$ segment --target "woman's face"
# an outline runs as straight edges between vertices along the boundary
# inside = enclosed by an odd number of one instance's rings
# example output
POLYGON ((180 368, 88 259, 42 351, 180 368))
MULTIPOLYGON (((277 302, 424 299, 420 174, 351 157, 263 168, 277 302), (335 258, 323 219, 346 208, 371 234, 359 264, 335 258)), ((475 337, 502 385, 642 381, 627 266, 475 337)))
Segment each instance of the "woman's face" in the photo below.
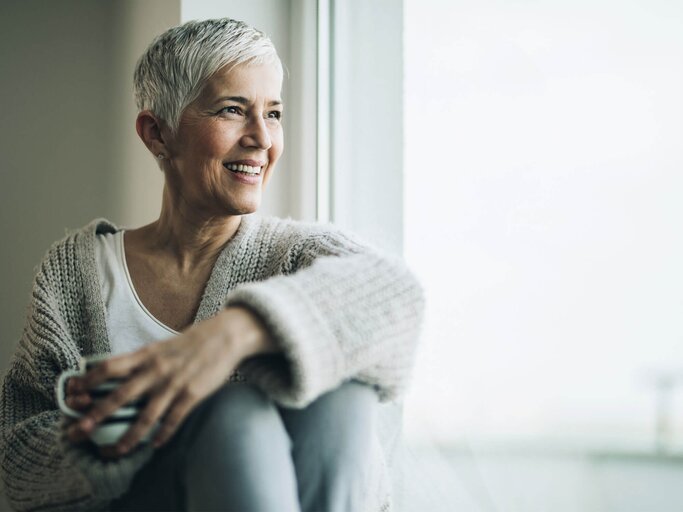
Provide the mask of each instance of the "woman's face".
POLYGON ((198 98, 184 110, 176 136, 168 136, 169 161, 165 170, 168 183, 187 205, 211 215, 240 215, 256 211, 261 201, 262 191, 274 170, 283 150, 282 109, 280 94, 283 76, 275 64, 252 65, 246 64, 234 67, 230 70, 220 69, 207 83, 198 98), (258 171, 258 175, 244 175, 245 171, 258 171), (242 168, 242 173, 235 171, 242 168))

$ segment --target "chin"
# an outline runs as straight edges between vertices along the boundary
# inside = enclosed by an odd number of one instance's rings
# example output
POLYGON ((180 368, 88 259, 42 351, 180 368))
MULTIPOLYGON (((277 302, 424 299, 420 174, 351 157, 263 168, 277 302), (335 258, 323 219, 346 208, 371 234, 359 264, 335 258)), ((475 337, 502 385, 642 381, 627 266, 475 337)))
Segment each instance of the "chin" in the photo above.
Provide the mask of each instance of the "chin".
POLYGON ((231 205, 231 206, 226 208, 230 215, 244 215, 253 213, 257 211, 260 205, 260 203, 256 204, 231 205))

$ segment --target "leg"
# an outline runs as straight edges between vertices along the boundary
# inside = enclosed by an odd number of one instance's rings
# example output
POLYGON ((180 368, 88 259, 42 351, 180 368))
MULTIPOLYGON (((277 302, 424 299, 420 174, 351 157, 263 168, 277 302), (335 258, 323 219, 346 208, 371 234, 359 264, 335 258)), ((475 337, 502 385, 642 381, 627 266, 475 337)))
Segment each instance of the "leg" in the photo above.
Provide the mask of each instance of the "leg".
POLYGON ((231 384, 223 387, 205 403, 199 412, 193 435, 188 438, 185 452, 184 479, 187 495, 187 509, 207 511, 260 511, 272 510, 297 512, 299 508, 296 491, 295 473, 290 454, 291 443, 275 406, 259 390, 244 384, 231 384))
POLYGON ((269 510, 299 512, 294 469, 290 456, 291 443, 275 406, 258 390, 245 384, 230 384, 223 387, 193 411, 173 438, 136 476, 130 491, 114 504, 114 510, 141 510, 262 511, 269 510))
POLYGON ((293 457, 297 475, 299 498, 303 511, 324 511, 329 512, 367 510, 368 483, 373 480, 371 460, 375 427, 377 396, 370 387, 356 382, 349 382, 320 397, 306 408, 301 410, 280 408, 280 412, 293 444, 293 457))

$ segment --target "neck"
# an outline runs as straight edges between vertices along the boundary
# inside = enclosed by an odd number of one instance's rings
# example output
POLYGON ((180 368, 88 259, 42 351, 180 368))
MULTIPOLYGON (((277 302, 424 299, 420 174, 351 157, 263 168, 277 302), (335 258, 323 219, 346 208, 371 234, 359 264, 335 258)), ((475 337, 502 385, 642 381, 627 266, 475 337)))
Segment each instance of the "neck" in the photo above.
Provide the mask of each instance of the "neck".
POLYGON ((180 275, 187 275, 212 267, 225 244, 235 236, 242 219, 242 214, 228 215, 210 215, 180 203, 170 204, 169 198, 164 194, 160 216, 158 220, 144 227, 139 230, 139 239, 146 249, 171 260, 171 264, 176 267, 180 275))

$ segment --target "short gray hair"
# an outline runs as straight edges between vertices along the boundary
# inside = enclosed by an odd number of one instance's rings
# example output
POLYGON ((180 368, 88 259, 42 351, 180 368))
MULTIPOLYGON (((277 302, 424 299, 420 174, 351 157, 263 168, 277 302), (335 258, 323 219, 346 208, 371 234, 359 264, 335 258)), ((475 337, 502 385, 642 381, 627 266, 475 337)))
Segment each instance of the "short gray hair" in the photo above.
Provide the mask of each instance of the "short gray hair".
POLYGON ((172 132, 176 132, 183 110, 198 97, 204 84, 214 73, 226 66, 232 67, 245 63, 259 64, 273 62, 282 72, 282 65, 273 44, 265 34, 243 22, 227 18, 198 21, 191 21, 170 29, 155 38, 137 62, 134 74, 134 94, 138 110, 149 110, 165 121, 172 132))

